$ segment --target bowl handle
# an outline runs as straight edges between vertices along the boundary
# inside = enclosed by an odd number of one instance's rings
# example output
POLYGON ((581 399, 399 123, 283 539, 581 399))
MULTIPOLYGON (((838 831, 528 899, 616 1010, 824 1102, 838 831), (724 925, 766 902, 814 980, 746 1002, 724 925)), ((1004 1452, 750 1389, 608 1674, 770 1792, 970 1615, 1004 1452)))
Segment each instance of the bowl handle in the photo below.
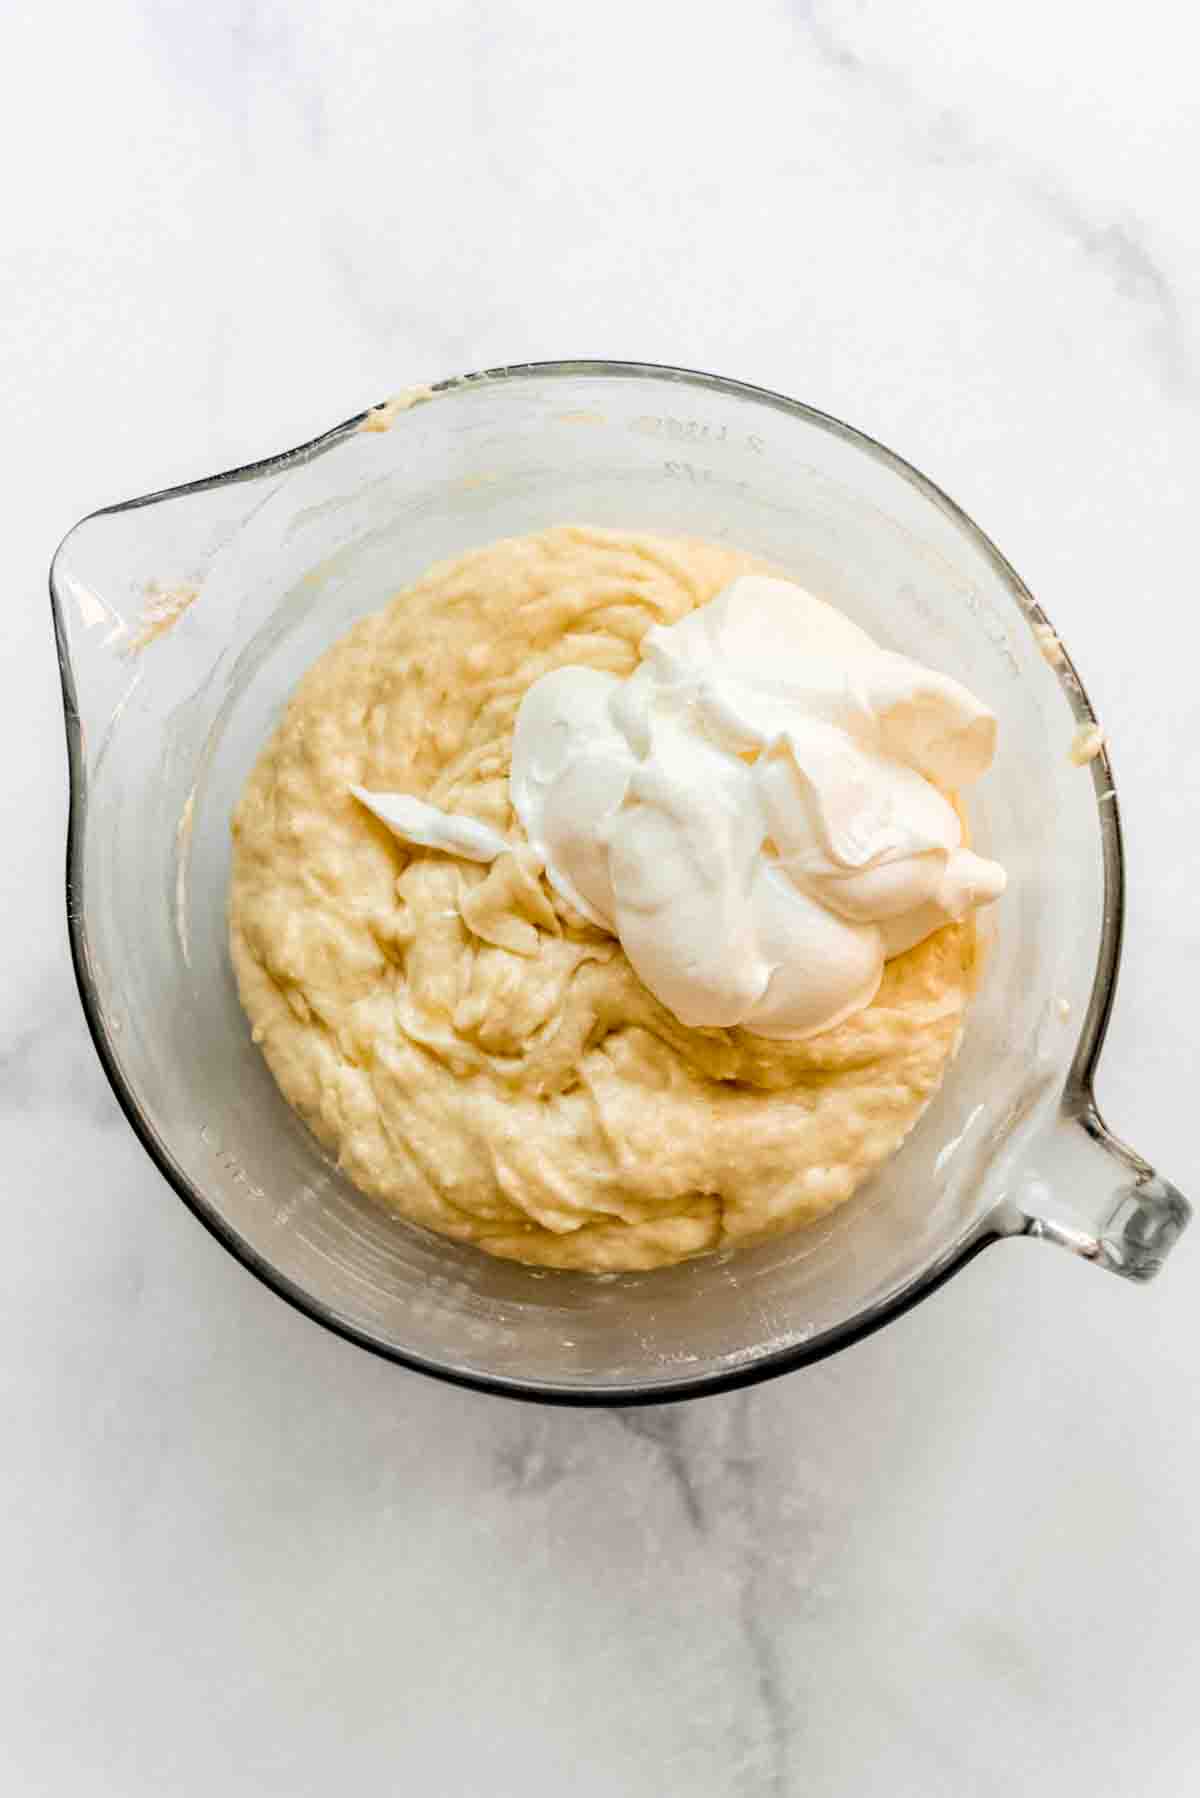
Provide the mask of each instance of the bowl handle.
POLYGON ((1061 1113, 1057 1125, 1040 1140, 1025 1169, 1006 1232, 1052 1242, 1123 1277, 1143 1283, 1153 1278, 1189 1221, 1192 1207, 1179 1191, 1109 1131, 1089 1094, 1061 1113))

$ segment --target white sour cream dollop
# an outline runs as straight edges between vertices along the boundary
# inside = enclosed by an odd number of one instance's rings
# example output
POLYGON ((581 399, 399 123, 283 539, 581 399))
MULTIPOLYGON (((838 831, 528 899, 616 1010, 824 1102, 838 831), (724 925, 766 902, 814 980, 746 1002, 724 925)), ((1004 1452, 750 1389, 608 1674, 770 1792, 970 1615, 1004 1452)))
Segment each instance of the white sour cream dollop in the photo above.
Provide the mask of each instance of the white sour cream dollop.
MULTIPOLYGON (((627 680, 575 665, 546 674, 527 691, 515 724, 510 789, 514 809, 554 888, 587 918, 617 936, 642 982, 686 1025, 745 1028, 766 1037, 793 1041, 817 1034, 871 1003, 886 961, 1004 890, 1004 869, 963 847, 959 817, 943 793, 966 787, 986 770, 995 750, 996 718, 959 683, 887 650, 836 609, 784 579, 741 577, 675 625, 651 627, 642 641, 640 666, 627 680)), ((476 824, 467 847, 458 817, 442 833, 423 806, 419 835, 388 795, 355 794, 400 836, 481 860, 502 845, 476 824)))

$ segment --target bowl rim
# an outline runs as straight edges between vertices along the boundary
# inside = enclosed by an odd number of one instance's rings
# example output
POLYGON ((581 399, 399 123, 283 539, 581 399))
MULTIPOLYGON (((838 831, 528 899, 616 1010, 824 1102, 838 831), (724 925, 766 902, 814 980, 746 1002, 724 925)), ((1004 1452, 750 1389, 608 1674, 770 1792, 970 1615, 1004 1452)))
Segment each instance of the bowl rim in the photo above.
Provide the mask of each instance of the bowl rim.
MULTIPOLYGON (((83 865, 88 793, 81 721, 58 570, 63 551, 80 527, 96 519, 278 473, 317 459, 357 432, 374 407, 368 407, 304 443, 264 459, 96 509, 70 527, 51 560, 49 583, 67 741, 69 790, 65 880, 69 944, 75 977, 89 1033, 111 1088, 132 1129, 160 1173, 203 1226, 246 1268, 281 1298, 318 1324, 382 1359, 448 1383, 493 1395, 565 1406, 608 1408, 674 1402, 749 1386, 819 1361, 872 1334, 940 1288, 989 1244, 1023 1231, 1027 1220, 995 1210, 978 1221, 908 1284, 821 1336, 743 1359, 715 1373, 643 1381, 616 1389, 495 1375, 430 1359, 371 1335, 279 1271, 216 1210, 184 1172, 142 1110, 114 1052, 90 964, 83 896, 83 865)), ((431 382, 429 397, 500 383, 574 377, 655 380, 750 401, 822 429, 889 468, 930 501, 985 557, 1030 627, 1054 631, 1048 616, 998 546, 940 486, 879 440, 827 412, 769 388, 690 368, 640 361, 597 358, 516 362, 431 382)), ((1118 799, 1106 744, 1091 761, 1102 857, 1103 911, 1096 966, 1089 1001, 1066 1080, 1063 1106, 1091 1106, 1094 1073, 1111 1018, 1124 931, 1124 850, 1118 799)), ((1096 715, 1066 647, 1054 632, 1060 651, 1048 662, 1079 726, 1096 725, 1096 715)))

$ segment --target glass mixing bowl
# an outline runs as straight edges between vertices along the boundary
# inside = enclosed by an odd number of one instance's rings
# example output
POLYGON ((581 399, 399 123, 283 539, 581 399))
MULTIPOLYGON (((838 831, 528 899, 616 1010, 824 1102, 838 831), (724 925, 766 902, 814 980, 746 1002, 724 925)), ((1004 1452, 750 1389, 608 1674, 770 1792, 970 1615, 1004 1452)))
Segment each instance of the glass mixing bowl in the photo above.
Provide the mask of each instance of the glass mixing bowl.
POLYGON ((135 1131, 175 1191, 242 1262, 314 1319, 405 1365, 494 1392, 581 1404, 674 1399, 751 1381, 819 1358, 894 1316, 991 1242, 1014 1234, 1050 1240, 1134 1281, 1151 1278, 1190 1215, 1183 1197, 1104 1127, 1091 1084, 1113 996, 1121 936, 1122 850, 1111 768, 1104 752, 1080 767, 1067 754, 1078 729, 1094 722, 1085 693, 1033 600, 998 550, 943 493, 900 458, 835 419, 773 393, 686 370, 624 363, 566 362, 511 367, 442 383, 425 399, 349 420, 310 444, 268 461, 93 514, 67 535, 50 571, 71 765, 67 908, 80 993, 100 1058, 135 1131), (598 1277, 529 1270, 424 1232, 359 1194, 281 1099, 241 1013, 225 940, 231 811, 244 777, 301 672, 353 623, 434 562, 495 538, 571 520, 693 534, 750 548, 849 612, 882 642, 959 677, 999 715, 1000 752, 970 804, 975 845, 1009 870, 961 1051, 936 1099, 900 1152, 849 1203, 815 1226, 750 1250, 646 1274, 598 1277))

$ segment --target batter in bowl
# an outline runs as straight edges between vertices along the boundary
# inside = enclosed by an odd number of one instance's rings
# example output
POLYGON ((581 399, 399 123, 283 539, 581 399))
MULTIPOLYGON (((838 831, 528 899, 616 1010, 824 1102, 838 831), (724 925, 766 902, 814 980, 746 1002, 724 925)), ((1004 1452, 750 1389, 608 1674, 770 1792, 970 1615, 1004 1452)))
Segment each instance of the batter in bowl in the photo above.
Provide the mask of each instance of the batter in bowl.
POLYGON ((990 760, 995 721, 956 684, 879 650, 854 625, 740 552, 698 541, 577 526, 496 543, 436 567, 341 639, 307 672, 249 778, 235 814, 229 938, 242 1002, 281 1092, 359 1187, 417 1224, 528 1264, 596 1271, 648 1269, 809 1223, 840 1203, 899 1146, 936 1090, 961 1037, 975 954, 974 908, 999 893, 1003 874, 962 847, 954 792, 990 760))

